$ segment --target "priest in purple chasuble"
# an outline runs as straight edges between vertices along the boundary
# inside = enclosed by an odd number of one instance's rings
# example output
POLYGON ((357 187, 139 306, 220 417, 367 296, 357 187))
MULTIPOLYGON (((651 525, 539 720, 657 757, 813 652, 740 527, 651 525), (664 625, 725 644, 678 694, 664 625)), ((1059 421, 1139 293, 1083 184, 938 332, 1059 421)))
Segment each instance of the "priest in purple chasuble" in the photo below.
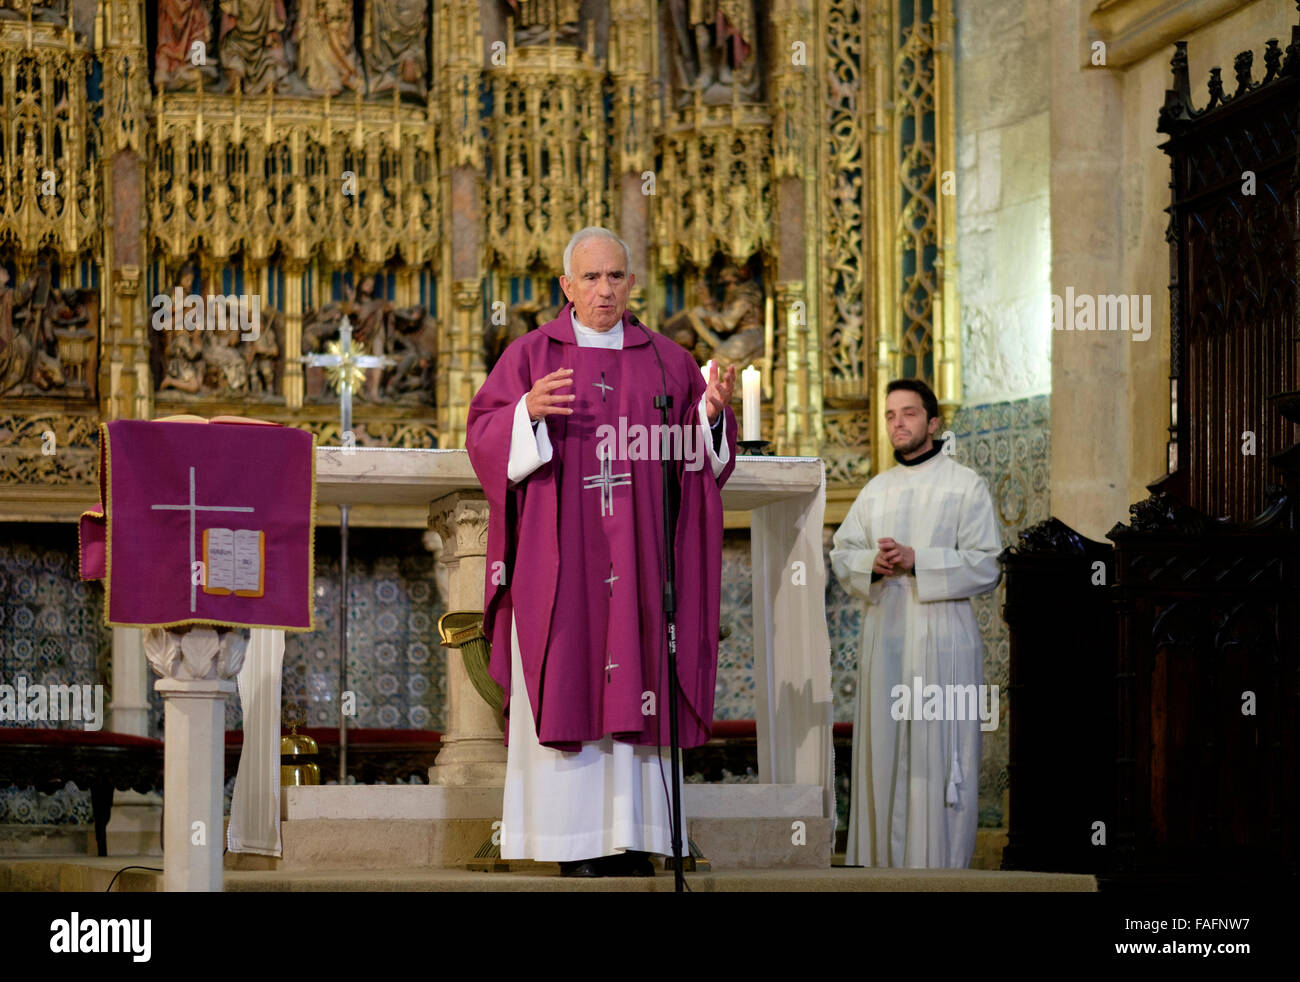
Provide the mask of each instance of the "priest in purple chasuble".
POLYGON ((663 542, 661 451, 671 459, 676 502, 675 549, 680 740, 683 747, 699 746, 711 736, 717 655, 723 522, 720 490, 735 466, 736 420, 728 405, 734 388, 734 367, 721 377, 715 365, 708 383, 687 351, 644 326, 625 309, 632 284, 626 246, 612 232, 592 227, 575 234, 565 251, 561 285, 569 301, 556 319, 510 344, 469 406, 466 447, 490 506, 485 593, 485 632, 492 643, 491 674, 505 689, 508 755, 501 842, 502 857, 560 862, 566 876, 652 875, 649 853, 671 853, 669 776, 667 656, 662 590, 663 542), (673 400, 666 433, 653 399, 666 390, 673 400))

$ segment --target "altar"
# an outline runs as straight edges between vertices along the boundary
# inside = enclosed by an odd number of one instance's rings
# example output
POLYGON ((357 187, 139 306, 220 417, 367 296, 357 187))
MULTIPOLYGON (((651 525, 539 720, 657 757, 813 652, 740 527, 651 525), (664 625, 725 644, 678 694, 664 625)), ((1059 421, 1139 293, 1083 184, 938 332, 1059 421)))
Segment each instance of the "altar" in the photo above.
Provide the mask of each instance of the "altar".
MULTIPOLYGON (((749 514, 753 586, 755 707, 759 784, 686 785, 683 804, 693 836, 713 822, 714 852, 735 856, 753 848, 755 827, 766 833, 766 854, 744 856, 745 864, 828 865, 835 813, 829 644, 824 607, 826 580, 822 541, 825 492, 823 463, 817 458, 741 456, 722 494, 725 511, 749 514), (739 840, 733 823, 738 818, 751 822, 739 840)), ((279 861, 263 857, 228 857, 229 864, 244 868, 331 868, 396 864, 451 865, 470 857, 499 817, 506 758, 500 718, 475 690, 460 658, 449 649, 443 742, 427 786, 326 786, 285 788, 282 800, 284 854, 279 861)), ((447 610, 482 610, 488 510, 465 450, 322 448, 317 449, 317 502, 322 515, 332 506, 428 506, 429 525, 444 541, 440 560, 448 569, 447 610)))

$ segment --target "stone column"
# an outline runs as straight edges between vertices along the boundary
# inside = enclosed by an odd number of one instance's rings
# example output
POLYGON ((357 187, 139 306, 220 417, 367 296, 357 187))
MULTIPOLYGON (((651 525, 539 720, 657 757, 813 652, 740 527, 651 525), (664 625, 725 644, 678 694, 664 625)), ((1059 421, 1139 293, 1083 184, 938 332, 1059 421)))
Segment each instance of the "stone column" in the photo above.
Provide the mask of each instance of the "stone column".
POLYGON ((285 262, 284 323, 284 336, 280 339, 285 355, 282 389, 287 408, 300 408, 304 401, 304 369, 298 359, 302 352, 301 344, 303 325, 303 286, 306 263, 300 260, 293 259, 285 262))
MULTIPOLYGON (((808 62, 786 55, 772 59, 769 86, 773 95, 772 162, 774 254, 770 272, 773 277, 774 323, 783 325, 784 352, 767 348, 774 396, 772 438, 777 453, 815 456, 820 452, 823 425, 820 338, 814 270, 821 204, 818 197, 815 156, 817 99, 808 62)), ((812 37, 812 24, 805 4, 783 0, 772 5, 773 51, 791 52, 812 37)))
POLYGON ((165 701, 164 848, 164 890, 169 891, 221 892, 222 887, 224 756, 224 717, 226 700, 237 691, 234 679, 242 664, 248 641, 247 632, 208 628, 183 628, 178 631, 153 628, 144 631, 144 651, 152 666, 164 677, 156 684, 165 701))
POLYGON ((104 266, 108 281, 101 330, 100 411, 105 419, 148 419, 152 416, 153 386, 149 371, 148 300, 142 296, 143 271, 147 263, 147 113, 151 104, 144 25, 145 5, 137 0, 120 0, 102 5, 96 21, 97 46, 101 65, 104 115, 100 125, 101 141, 100 164, 105 196, 103 204, 104 266))
MULTIPOLYGON (((441 750, 429 774, 430 783, 445 786, 504 786, 506 752, 502 717, 484 702, 471 683, 458 650, 447 649, 447 704, 441 750)), ((430 527, 442 537, 444 547, 438 562, 447 568, 449 585, 447 599, 448 610, 483 610, 488 516, 488 504, 482 496, 456 492, 431 504, 430 527)))
POLYGON ((654 127, 651 117, 652 105, 648 54, 652 51, 654 27, 647 5, 636 0, 614 0, 610 5, 610 66, 614 81, 614 154, 611 171, 618 175, 618 227, 614 230, 627 244, 629 251, 629 271, 638 281, 630 290, 628 308, 642 321, 659 325, 661 317, 661 302, 650 286, 657 281, 648 262, 652 257, 647 243, 651 225, 650 196, 653 191, 647 178, 658 179, 650 170, 654 161, 652 144, 654 127))
POLYGON ((451 331, 442 333, 445 343, 441 349, 446 352, 447 411, 440 421, 439 445, 449 447, 463 447, 465 442, 467 410, 475 392, 486 377, 482 352, 482 285, 479 279, 456 280, 452 286, 451 331))
MULTIPOLYGON (((1084 12, 1074 0, 1052 0, 1050 178, 1052 293, 1063 298, 1069 288, 1077 295, 1120 294, 1125 280, 1123 201, 1128 177, 1122 152, 1095 134, 1114 131, 1117 120, 1125 120, 1122 74, 1089 64, 1084 12)), ((1128 361, 1132 342, 1113 332, 1054 331, 1051 341, 1051 514, 1085 535, 1099 540, 1118 517, 1126 514, 1130 498, 1129 479, 1134 416, 1128 361)), ((1167 419, 1157 416, 1151 429, 1162 428, 1167 419)), ((1147 118, 1154 127, 1155 105, 1147 118)))

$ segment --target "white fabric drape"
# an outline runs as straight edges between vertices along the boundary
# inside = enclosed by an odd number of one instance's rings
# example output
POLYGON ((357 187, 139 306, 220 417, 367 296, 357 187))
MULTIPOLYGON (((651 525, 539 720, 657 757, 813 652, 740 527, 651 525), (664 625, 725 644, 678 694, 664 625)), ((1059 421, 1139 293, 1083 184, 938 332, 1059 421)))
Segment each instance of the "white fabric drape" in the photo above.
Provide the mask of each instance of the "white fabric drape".
MULTIPOLYGON (((825 472, 823 465, 819 489, 755 509, 751 516, 751 560, 753 571, 754 670, 760 781, 764 783, 817 785, 823 788, 823 817, 830 817, 833 837, 836 811, 830 649, 824 602, 826 575, 822 534, 825 504, 825 472)), ((766 466, 780 467, 781 458, 758 458, 766 466)))
POLYGON ((280 856, 282 851, 280 828, 280 786, 281 680, 285 639, 283 630, 253 628, 245 658, 237 680, 243 716, 243 741, 227 833, 227 845, 231 852, 280 856))

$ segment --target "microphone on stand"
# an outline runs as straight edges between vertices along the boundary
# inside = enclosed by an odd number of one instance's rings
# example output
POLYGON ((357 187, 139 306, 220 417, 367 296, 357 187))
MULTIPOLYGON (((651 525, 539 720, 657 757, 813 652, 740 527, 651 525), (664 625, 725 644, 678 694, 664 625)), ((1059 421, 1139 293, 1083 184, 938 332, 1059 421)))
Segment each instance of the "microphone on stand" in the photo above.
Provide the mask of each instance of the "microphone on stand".
MULTIPOLYGON (((675 583, 675 540, 671 492, 672 488, 671 462, 666 454, 661 453, 662 503, 664 538, 664 573, 663 596, 667 646, 669 682, 669 720, 672 788, 671 795, 671 830, 675 892, 681 893, 685 890, 682 828, 678 707, 677 651, 675 620, 676 608, 675 583)), ((659 364, 663 393, 654 397, 654 407, 660 410, 663 435, 667 435, 672 398, 668 393, 665 367, 650 333, 635 316, 629 315, 629 322, 642 329, 659 364)))

